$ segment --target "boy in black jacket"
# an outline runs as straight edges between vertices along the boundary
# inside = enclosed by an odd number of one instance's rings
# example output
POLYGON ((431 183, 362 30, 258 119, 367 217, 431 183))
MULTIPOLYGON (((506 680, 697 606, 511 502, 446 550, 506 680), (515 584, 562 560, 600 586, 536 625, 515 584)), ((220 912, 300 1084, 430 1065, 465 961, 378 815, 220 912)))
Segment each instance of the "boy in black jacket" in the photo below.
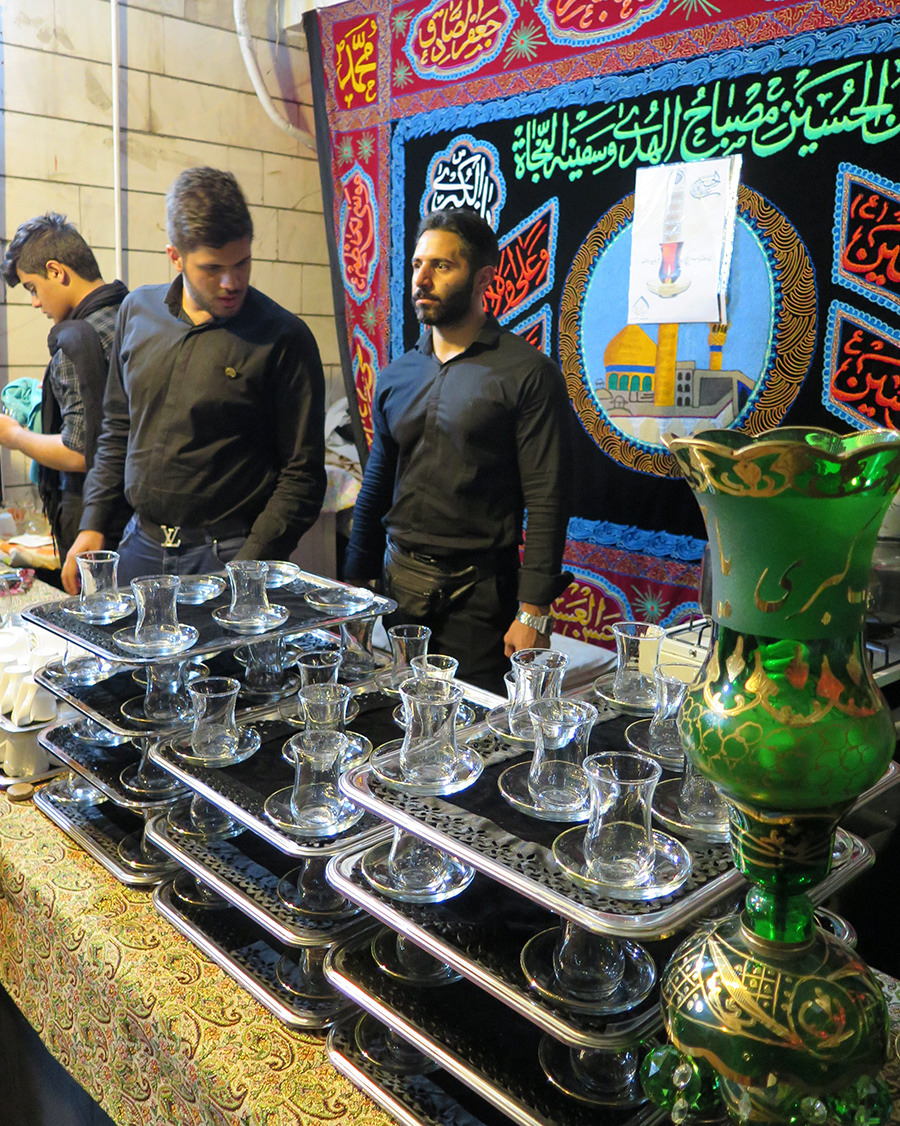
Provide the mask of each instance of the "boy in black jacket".
POLYGON ((32 304, 54 322, 47 340, 51 358, 44 375, 42 401, 42 433, 33 433, 8 416, 0 416, 0 445, 23 453, 38 463, 40 493, 62 561, 77 534, 81 513, 81 495, 84 476, 91 465, 102 416, 102 405, 117 311, 128 291, 122 282, 104 283, 95 256, 77 229, 60 214, 50 212, 21 224, 7 245, 0 272, 9 287, 21 283, 31 295, 32 304))

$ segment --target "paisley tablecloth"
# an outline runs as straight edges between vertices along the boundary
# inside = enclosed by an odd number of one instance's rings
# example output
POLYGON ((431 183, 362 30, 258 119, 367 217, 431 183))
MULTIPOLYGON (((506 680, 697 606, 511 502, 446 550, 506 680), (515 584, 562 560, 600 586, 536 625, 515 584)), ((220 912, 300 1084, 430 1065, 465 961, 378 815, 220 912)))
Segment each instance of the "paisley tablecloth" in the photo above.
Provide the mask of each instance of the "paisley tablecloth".
MULTIPOLYGON (((327 1063, 322 1039, 289 1031, 155 912, 148 892, 122 886, 29 803, 15 804, 0 796, 0 981, 51 1052, 120 1126, 385 1126, 392 1121, 327 1063)), ((880 975, 891 1013, 890 1059, 885 1073, 894 1095, 894 1120, 900 1122, 900 981, 880 975)))
POLYGON ((327 1063, 322 1039, 288 1030, 157 914, 146 891, 122 886, 28 802, 16 804, 0 797, 0 981, 52 1053, 120 1126, 315 1126, 383 1126, 392 1121, 327 1063))

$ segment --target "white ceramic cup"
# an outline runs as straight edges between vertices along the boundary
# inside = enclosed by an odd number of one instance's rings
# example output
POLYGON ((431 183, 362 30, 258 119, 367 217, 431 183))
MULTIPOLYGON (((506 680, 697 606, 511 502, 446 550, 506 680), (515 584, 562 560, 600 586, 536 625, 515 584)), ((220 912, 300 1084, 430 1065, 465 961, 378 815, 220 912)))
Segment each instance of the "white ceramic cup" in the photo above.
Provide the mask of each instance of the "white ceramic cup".
POLYGON ((19 663, 6 666, 0 675, 0 710, 5 714, 12 713, 21 683, 32 674, 29 664, 19 663))
POLYGON ((28 779, 43 773, 49 768, 50 762, 49 753, 38 743, 38 731, 10 732, 3 743, 3 769, 8 777, 28 779))
POLYGON ((7 626, 0 630, 0 656, 13 655, 23 660, 27 660, 31 649, 31 636, 26 628, 13 626, 7 626))
POLYGON ((13 725, 21 727, 40 722, 48 722, 56 718, 57 708, 55 697, 44 687, 36 683, 33 677, 26 677, 21 683, 11 715, 13 725))

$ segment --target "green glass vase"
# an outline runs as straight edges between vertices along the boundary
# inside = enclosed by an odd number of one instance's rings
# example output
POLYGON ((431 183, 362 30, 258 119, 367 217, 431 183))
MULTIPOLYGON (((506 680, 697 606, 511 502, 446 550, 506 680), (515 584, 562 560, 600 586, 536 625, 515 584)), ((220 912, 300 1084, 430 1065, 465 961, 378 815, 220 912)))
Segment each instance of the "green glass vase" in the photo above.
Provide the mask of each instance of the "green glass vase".
POLYGON ((681 708, 679 726, 686 753, 699 771, 717 784, 729 805, 734 861, 752 884, 742 916, 723 921, 684 943, 669 962, 662 983, 670 1040, 688 1056, 706 1058, 723 1080, 753 1093, 754 1121, 788 1121, 793 1114, 770 1108, 758 1091, 779 1090, 779 1107, 810 1094, 842 1090, 862 1076, 876 1075, 885 1060, 887 1019, 883 997, 871 973, 848 947, 817 930, 805 891, 828 874, 837 822, 855 800, 884 774, 895 744, 893 722, 867 662, 862 636, 870 571, 878 530, 900 480, 900 434, 876 430, 844 436, 817 429, 781 428, 754 439, 732 430, 710 431, 668 442, 703 511, 711 548, 713 633, 708 661, 681 708))

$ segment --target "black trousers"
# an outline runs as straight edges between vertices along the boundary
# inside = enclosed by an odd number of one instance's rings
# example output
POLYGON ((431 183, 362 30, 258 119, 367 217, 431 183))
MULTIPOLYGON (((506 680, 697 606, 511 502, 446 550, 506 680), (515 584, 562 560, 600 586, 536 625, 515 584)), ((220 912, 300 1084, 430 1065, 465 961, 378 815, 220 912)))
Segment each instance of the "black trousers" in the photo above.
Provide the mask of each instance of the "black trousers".
POLYGON ((385 558, 384 593, 398 602, 398 610, 384 618, 385 628, 402 624, 427 625, 432 631, 428 648, 431 653, 449 654, 459 661, 458 678, 506 698, 504 675, 511 666, 505 654, 503 638, 517 612, 518 549, 469 560, 456 558, 446 566, 431 566, 416 559, 406 560, 389 546, 385 558), (427 589, 429 568, 434 574, 431 592, 427 589))

